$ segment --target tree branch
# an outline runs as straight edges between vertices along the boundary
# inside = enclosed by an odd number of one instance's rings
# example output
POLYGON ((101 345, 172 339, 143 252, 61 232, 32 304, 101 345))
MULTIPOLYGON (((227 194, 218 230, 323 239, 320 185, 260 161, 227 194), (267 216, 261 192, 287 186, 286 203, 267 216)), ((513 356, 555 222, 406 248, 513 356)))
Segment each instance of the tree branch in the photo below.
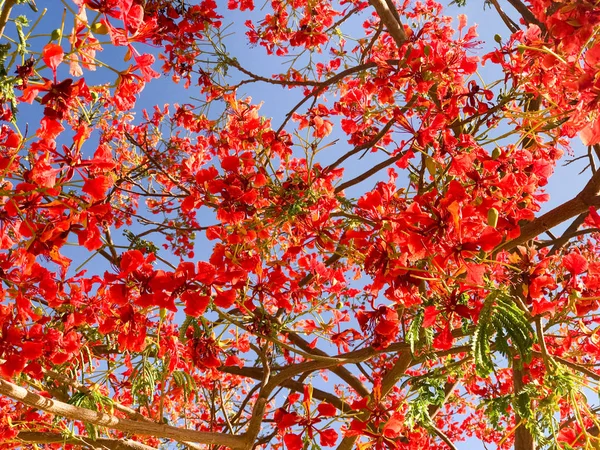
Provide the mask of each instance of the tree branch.
POLYGON ((518 25, 503 11, 499 4, 497 0, 490 0, 492 4, 496 10, 499 15, 501 19, 510 31, 512 33, 516 33, 519 29, 518 25))
POLYGON ((405 153, 403 150, 396 155, 385 160, 378 164, 377 164, 367 171, 360 175, 336 187, 334 192, 338 193, 367 179, 379 171, 389 166, 397 161, 403 157, 405 153))
MULTIPOLYGON (((50 370, 45 370, 44 374, 56 382, 63 383, 83 393, 90 393, 90 389, 77 381, 57 372, 50 370)), ((124 413, 133 420, 139 420, 154 423, 154 421, 135 410, 113 400, 112 407, 117 410, 124 413)), ((190 442, 181 442, 189 448, 196 450, 201 450, 199 446, 190 442)))
MULTIPOLYGON (((337 396, 333 394, 314 387, 313 388, 313 398, 327 402, 331 404, 341 411, 346 412, 351 410, 350 406, 337 396)), ((232 366, 224 366, 218 369, 222 372, 246 377, 258 380, 262 380, 262 370, 255 368, 251 368, 232 366)), ((296 392, 303 393, 305 384, 292 379, 282 382, 281 386, 296 392)))
POLYGON ((573 217, 588 211, 590 206, 596 206, 600 205, 600 196, 597 194, 600 189, 600 171, 597 171, 578 195, 572 199, 555 208, 543 215, 522 226, 520 236, 501 245, 493 252, 495 253, 501 250, 511 250, 524 243, 534 238, 545 231, 549 230, 573 217))
POLYGON ((363 150, 369 149, 382 139, 385 135, 390 129, 395 122, 393 117, 373 138, 366 142, 353 148, 353 149, 344 154, 333 163, 327 166, 324 170, 324 172, 328 172, 332 170, 340 165, 347 159, 353 155, 363 150))
POLYGON ((40 444, 54 444, 52 443, 78 445, 88 447, 94 449, 127 450, 158 450, 154 447, 150 446, 128 439, 114 439, 102 438, 92 439, 88 437, 76 435, 74 436, 66 436, 61 434, 49 432, 19 432, 16 439, 22 442, 40 444))
MULTIPOLYGON (((531 433, 527 428, 523 420, 515 408, 515 420, 516 426, 515 433, 514 450, 535 450, 535 442, 531 433)), ((523 388, 523 371, 515 367, 516 363, 513 358, 513 389, 515 396, 519 394, 523 388)))
POLYGON ((578 229, 583 223, 588 214, 587 212, 586 212, 579 215, 569 226, 562 234, 561 237, 554 241, 553 246, 549 253, 549 256, 555 254, 560 251, 563 246, 573 237, 575 236, 578 229))
POLYGON ((383 0, 369 0, 369 2, 375 9, 381 21, 386 27, 388 32, 395 42, 399 50, 407 39, 407 37, 402 24, 399 19, 399 17, 395 8, 392 4, 390 9, 390 2, 383 0))
POLYGON ((544 24, 538 21, 529 8, 525 5, 519 0, 507 0, 513 7, 523 18, 526 24, 534 24, 539 26, 541 30, 545 33, 547 30, 544 24))
POLYGON ((13 7, 17 2, 17 0, 6 0, 4 3, 0 12, 0 39, 4 34, 5 27, 9 19, 10 14, 13 7))
MULTIPOLYGON (((410 351, 406 350, 400 354, 393 367, 384 376, 381 381, 380 398, 378 401, 383 400, 409 368, 412 362, 412 355, 410 351)), ((359 436, 358 435, 344 437, 340 444, 338 445, 337 450, 352 450, 359 436)), ((363 409, 359 413, 356 418, 361 421, 367 421, 371 415, 371 410, 367 409, 363 409)), ((369 406, 373 406, 375 400, 371 392, 369 403, 369 406)))
POLYGON ((213 432, 203 432, 175 427, 151 422, 138 422, 117 417, 103 412, 91 410, 44 397, 3 379, 0 379, 0 394, 8 397, 32 407, 43 411, 70 419, 86 422, 97 426, 101 426, 134 434, 153 436, 159 438, 167 438, 182 442, 187 441, 213 445, 218 444, 234 449, 239 449, 244 441, 242 437, 213 432))
MULTIPOLYGON (((331 371, 344 381, 360 395, 364 397, 369 394, 369 392, 362 382, 351 373, 348 369, 343 366, 339 366, 331 369, 331 371)), ((329 356, 321 350, 316 348, 312 349, 304 339, 295 333, 288 333, 288 339, 307 353, 314 353, 321 356, 329 356)))

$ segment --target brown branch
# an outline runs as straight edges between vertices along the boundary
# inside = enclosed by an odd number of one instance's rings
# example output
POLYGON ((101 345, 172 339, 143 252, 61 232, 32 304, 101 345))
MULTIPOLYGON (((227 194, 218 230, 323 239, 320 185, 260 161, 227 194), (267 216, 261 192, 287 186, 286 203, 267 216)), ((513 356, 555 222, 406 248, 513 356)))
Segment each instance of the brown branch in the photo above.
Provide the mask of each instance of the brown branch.
MULTIPOLYGON (((577 230, 583 223, 588 214, 587 212, 586 212, 579 215, 569 226, 562 234, 560 238, 559 238, 553 242, 553 246, 548 255, 549 256, 553 255, 560 251, 563 246, 573 237, 577 235, 577 230)), ((583 231, 588 231, 587 229, 583 231)))
MULTIPOLYGON (((527 428, 523 420, 515 409, 515 420, 516 426, 515 433, 514 450, 535 450, 535 442, 531 433, 527 428)), ((519 363, 513 359, 513 389, 515 396, 519 394, 524 387, 523 380, 523 370, 515 367, 519 363)))
POLYGON ((0 12, 0 38, 3 37, 5 28, 7 23, 9 19, 10 14, 13 7, 17 2, 17 0, 5 0, 5 1, 0 12))
MULTIPOLYGON (((363 397, 369 394, 369 392, 362 382, 351 373, 348 369, 343 366, 339 366, 331 369, 331 371, 344 381, 351 387, 361 396, 363 397)), ((311 348, 308 342, 307 342, 301 337, 295 333, 288 333, 288 339, 307 353, 314 353, 320 356, 329 356, 323 351, 316 348, 311 348)))
POLYGON ((527 24, 534 24, 539 26, 541 30, 545 33, 547 30, 544 24, 538 21, 534 15, 528 7, 519 0, 507 0, 513 7, 522 17, 527 24))
MULTIPOLYGON (((51 370, 45 370, 43 373, 51 379, 60 383, 63 383, 83 393, 89 394, 91 392, 89 388, 81 383, 62 374, 51 370)), ((132 419, 155 423, 154 421, 135 410, 113 400, 112 399, 111 407, 125 414, 132 419)), ((196 450, 200 450, 200 447, 190 442, 181 442, 189 448, 196 450)))
POLYGON ((227 58, 225 62, 251 78, 252 80, 246 81, 246 85, 249 82, 262 82, 270 84, 285 86, 319 86, 323 83, 319 81, 305 80, 280 80, 266 77, 256 74, 245 68, 234 58, 227 58))
MULTIPOLYGON (((586 367, 574 362, 568 360, 562 357, 550 354, 549 356, 554 360, 565 366, 566 366, 582 374, 587 376, 596 381, 600 381, 600 374, 594 372, 586 367)), ((543 357, 542 353, 536 350, 532 351, 533 356, 538 357, 543 357)))
POLYGON ((66 444, 84 446, 87 448, 98 449, 121 450, 158 450, 154 447, 150 446, 128 439, 114 439, 102 438, 92 439, 88 437, 76 435, 74 436, 67 436, 60 434, 49 432, 19 432, 15 439, 22 442, 38 444, 66 444))
POLYGON ((588 211, 590 206, 600 206, 600 196, 597 194, 600 189, 600 171, 597 171, 578 195, 572 199, 553 209, 547 213, 523 225, 519 237, 500 245, 494 252, 495 253, 501 250, 511 250, 524 243, 534 238, 545 231, 549 230, 573 217, 588 211))
MULTIPOLYGON (((380 393, 380 397, 377 401, 383 400, 409 368, 412 362, 412 355, 409 349, 400 354, 393 367, 384 376, 381 381, 380 393)), ((359 436, 348 436, 344 437, 339 445, 338 444, 337 450, 352 450, 359 436)), ((371 409, 362 409, 355 418, 361 421, 368 421, 371 415, 371 409)), ((375 399, 371 393, 369 402, 369 406, 373 406, 375 399)))
POLYGON ((519 29, 518 25, 503 11, 499 4, 497 0, 490 0, 492 4, 496 10, 499 15, 501 19, 510 31, 512 33, 516 33, 519 29))
POLYGON ((369 0, 369 2, 375 9, 381 21, 386 27, 388 32, 395 42, 399 50, 407 39, 407 37, 402 24, 399 19, 399 17, 395 8, 392 4, 390 9, 390 2, 383 0, 369 0))
MULTIPOLYGON (((340 411, 347 412, 351 410, 350 406, 334 394, 313 387, 313 398, 330 403, 340 411)), ((263 370, 256 368, 252 368, 232 366, 224 366, 219 368, 219 371, 230 374, 242 376, 258 380, 262 380, 263 376, 263 370)), ((300 393, 304 392, 304 384, 298 381, 289 379, 283 382, 281 386, 300 393)))
POLYGON ((349 151, 336 160, 335 162, 327 166, 324 170, 324 172, 328 172, 342 164, 344 161, 353 155, 363 150, 369 149, 382 139, 385 135, 388 132, 395 122, 393 117, 373 138, 349 151))
POLYGON ((136 140, 132 135, 125 131, 125 136, 130 143, 140 149, 149 160, 156 169, 163 175, 172 183, 184 192, 189 195, 190 193, 189 189, 188 189, 179 182, 173 178, 169 172, 163 168, 162 164, 155 159, 151 154, 145 143, 141 143, 136 140))
POLYGON ((453 382, 446 382, 444 386, 444 391, 445 395, 443 400, 440 404, 430 405, 428 409, 429 417, 434 418, 438 414, 442 407, 447 401, 452 394, 455 388, 458 384, 458 379, 453 382))
POLYGON ((240 448, 244 441, 243 437, 213 432, 203 432, 150 422, 139 422, 128 419, 119 418, 113 415, 68 404, 39 395, 6 380, 0 378, 0 395, 4 395, 34 408, 42 410, 52 414, 98 426, 114 429, 134 434, 153 436, 159 438, 166 438, 181 442, 187 441, 213 445, 218 444, 234 449, 240 448))
POLYGON ((367 179, 379 171, 389 166, 397 161, 403 157, 405 152, 398 152, 398 154, 383 161, 362 174, 336 187, 335 193, 338 193, 342 191, 367 179))
POLYGON ((373 47, 375 43, 381 34, 383 30, 383 24, 380 22, 379 26, 367 45, 363 50, 361 53, 360 62, 363 63, 369 53, 373 47))
MULTIPOLYGON (((67 385, 80 392, 87 394, 91 393, 90 389, 86 386, 82 384, 77 381, 57 372, 50 370, 48 370, 43 373, 53 380, 67 385)), ((113 408, 122 412, 126 414, 131 418, 137 420, 150 421, 152 420, 131 408, 125 406, 117 402, 112 401, 112 406, 113 408)))
MULTIPOLYGON (((240 447, 244 450, 250 450, 253 446, 260 431, 264 413, 270 396, 275 389, 290 379, 300 374, 310 372, 326 369, 346 363, 358 363, 372 358, 377 352, 370 348, 353 351, 337 358, 331 358, 326 360, 308 361, 292 365, 283 369, 277 374, 271 377, 268 383, 261 388, 260 392, 252 411, 252 416, 249 422, 247 431, 243 436, 243 445, 240 447)), ((399 343, 393 346, 403 350, 394 368, 384 378, 382 384, 388 385, 391 380, 386 382, 386 377, 398 377, 402 375, 407 368, 402 369, 403 365, 409 366, 412 359, 408 345, 399 343)), ((389 391, 384 392, 382 387, 382 397, 386 395, 389 391)), ((363 414, 368 413, 368 410, 363 410, 363 414)))
MULTIPOLYGON (((310 93, 294 106, 286 115, 286 117, 276 132, 278 136, 285 127, 295 112, 307 101, 312 97, 315 97, 321 94, 327 87, 340 81, 349 75, 376 67, 377 67, 377 63, 371 62, 346 69, 339 73, 324 81, 310 93)), ((388 63, 393 63, 393 61, 388 61, 388 63)))
POLYGON ((435 435, 436 435, 447 445, 449 449, 453 450, 457 450, 456 446, 454 444, 450 439, 443 431, 436 427, 432 425, 430 425, 431 428, 435 435))

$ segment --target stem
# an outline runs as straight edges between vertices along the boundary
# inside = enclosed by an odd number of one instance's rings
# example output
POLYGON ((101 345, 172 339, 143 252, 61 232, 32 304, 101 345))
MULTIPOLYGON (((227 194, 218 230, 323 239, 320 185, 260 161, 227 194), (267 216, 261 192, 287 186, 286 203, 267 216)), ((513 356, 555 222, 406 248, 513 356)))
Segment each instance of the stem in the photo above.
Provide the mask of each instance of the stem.
POLYGON ((0 13, 0 38, 3 37, 6 24, 7 24, 12 8, 17 2, 17 0, 5 0, 2 6, 0 13))

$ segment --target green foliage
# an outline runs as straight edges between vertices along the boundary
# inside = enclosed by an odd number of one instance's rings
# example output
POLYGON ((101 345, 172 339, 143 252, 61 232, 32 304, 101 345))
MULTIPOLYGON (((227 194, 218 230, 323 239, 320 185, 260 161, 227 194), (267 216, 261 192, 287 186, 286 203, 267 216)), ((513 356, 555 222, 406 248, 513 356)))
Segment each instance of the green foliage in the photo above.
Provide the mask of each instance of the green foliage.
POLYGON ((172 376, 173 380, 176 385, 183 389, 184 394, 184 398, 187 400, 192 392, 196 392, 197 388, 196 382, 189 372, 181 371, 173 371, 172 376))
POLYGON ((507 295, 496 292, 488 296, 480 313, 479 320, 472 339, 472 352, 478 376, 487 377, 493 370, 492 348, 490 344, 495 335, 494 348, 507 358, 512 358, 514 350, 519 356, 519 362, 530 362, 532 346, 535 341, 535 333, 524 312, 507 295))
MULTIPOLYGON (((95 390, 90 390, 84 391, 77 392, 69 399, 68 403, 74 406, 88 409, 94 411, 105 411, 106 409, 111 410, 113 406, 113 401, 109 398, 101 394, 95 390)), ((98 437, 98 428, 93 424, 86 422, 85 427, 89 437, 95 441, 98 437)))
POLYGON ((25 34, 24 35, 23 28, 25 27, 29 27, 29 22, 26 16, 22 15, 15 18, 14 21, 17 31, 19 42, 17 47, 17 51, 19 55, 24 56, 28 53, 27 48, 28 47, 25 34))
POLYGON ((179 340, 184 344, 187 340, 186 333, 189 327, 193 327, 195 337, 199 337, 204 334, 202 329, 199 324, 197 319, 192 316, 186 315, 186 317, 182 323, 179 329, 179 340))
POLYGON ((11 47, 11 43, 7 43, 3 44, 0 44, 0 102, 10 102, 11 108, 14 116, 16 113, 16 98, 14 92, 14 85, 16 78, 13 76, 9 76, 6 67, 7 59, 10 53, 11 47))
POLYGON ((486 417, 490 426, 496 430, 504 430, 506 427, 506 421, 509 416, 509 412, 511 407, 512 395, 503 395, 501 396, 495 397, 482 400, 480 407, 484 409, 486 417))
POLYGON ((131 374, 131 390, 134 400, 141 405, 147 405, 151 403, 153 399, 153 395, 155 391, 157 382, 162 379, 163 370, 162 369, 162 363, 159 364, 159 360, 154 358, 150 358, 145 355, 143 355, 131 374))
POLYGON ((411 352, 414 353, 417 348, 420 338, 422 328, 422 324, 424 319, 424 315, 423 311, 419 311, 415 316, 406 334, 405 340, 410 344, 411 352))
POLYGON ((413 380, 411 390, 417 396, 408 403, 408 408, 406 420, 413 425, 417 425, 426 426, 432 422, 429 410, 431 406, 439 406, 443 405, 445 397, 445 384, 449 373, 445 370, 440 368, 428 373, 427 377, 418 377, 413 380))
POLYGON ((142 250, 148 253, 153 253, 155 255, 159 248, 155 246, 154 243, 144 240, 137 236, 129 230, 124 230, 124 234, 130 243, 129 248, 137 250, 142 250))

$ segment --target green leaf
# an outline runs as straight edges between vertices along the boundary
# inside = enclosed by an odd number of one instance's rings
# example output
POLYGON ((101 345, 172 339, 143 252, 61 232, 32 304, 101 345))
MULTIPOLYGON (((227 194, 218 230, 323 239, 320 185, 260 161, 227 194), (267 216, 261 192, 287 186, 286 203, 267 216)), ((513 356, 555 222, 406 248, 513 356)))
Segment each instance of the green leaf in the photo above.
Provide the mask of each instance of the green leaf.
POLYGON ((495 336, 494 343, 497 350, 506 357, 512 356, 512 349, 516 350, 522 362, 530 362, 532 357, 532 347, 535 342, 535 333, 525 314, 514 302, 509 296, 496 292, 488 296, 480 313, 479 320, 472 341, 472 352, 478 376, 487 377, 493 369, 493 362, 490 343, 495 336))
POLYGON ((424 318, 424 311, 419 311, 415 316, 408 330, 406 335, 406 339, 410 345, 411 351, 413 353, 415 353, 415 350, 418 346, 420 336, 420 332, 422 329, 422 325, 424 318))
POLYGON ((475 364, 477 374, 482 377, 488 376, 493 371, 493 363, 491 358, 490 341, 493 331, 491 324, 495 299, 497 294, 493 293, 487 297, 480 312, 479 319, 473 337, 472 348, 472 352, 475 364))

